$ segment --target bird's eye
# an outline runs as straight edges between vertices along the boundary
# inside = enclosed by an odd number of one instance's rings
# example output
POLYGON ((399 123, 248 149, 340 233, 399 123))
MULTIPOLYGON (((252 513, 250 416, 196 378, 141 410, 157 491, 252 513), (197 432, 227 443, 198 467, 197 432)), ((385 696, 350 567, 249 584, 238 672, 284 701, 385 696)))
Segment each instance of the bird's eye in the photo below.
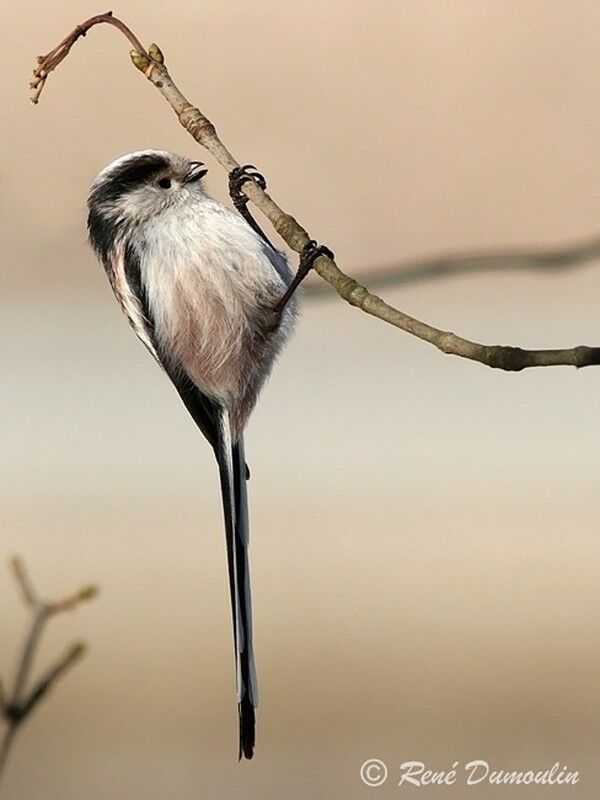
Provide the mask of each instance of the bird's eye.
POLYGON ((158 180, 158 184, 161 188, 168 189, 171 187, 171 181, 170 179, 165 177, 158 180))

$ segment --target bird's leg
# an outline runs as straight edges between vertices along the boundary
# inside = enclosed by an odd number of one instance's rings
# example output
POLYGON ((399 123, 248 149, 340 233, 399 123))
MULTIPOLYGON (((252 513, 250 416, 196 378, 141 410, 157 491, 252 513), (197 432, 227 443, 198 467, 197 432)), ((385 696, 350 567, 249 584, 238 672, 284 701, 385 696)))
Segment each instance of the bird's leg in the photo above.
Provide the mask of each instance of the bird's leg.
POLYGON ((305 278, 311 270, 316 259, 323 255, 328 257, 334 260, 334 254, 329 248, 323 245, 319 245, 315 240, 310 240, 303 249, 300 255, 298 270, 292 282, 287 289, 285 293, 275 306, 275 310, 280 314, 284 309, 288 302, 300 284, 305 278))
MULTIPOLYGON (((235 207, 252 229, 274 250, 276 250, 247 208, 249 199, 241 190, 243 185, 249 181, 253 181, 264 190, 266 189, 266 181, 263 175, 257 171, 253 165, 236 166, 229 174, 229 193, 235 207)), ((301 252, 298 269, 292 282, 282 297, 274 307, 279 317, 295 291, 311 270, 315 261, 319 256, 324 255, 332 259, 334 258, 333 252, 327 247, 319 244, 314 240, 309 240, 301 252)))
POLYGON ((266 181, 263 175, 256 171, 254 165, 245 165, 234 168, 229 174, 229 193, 235 207, 252 229, 274 250, 276 250, 266 235, 260 227, 250 212, 247 207, 249 199, 241 190, 243 185, 249 181, 254 181, 262 190, 266 189, 266 181))

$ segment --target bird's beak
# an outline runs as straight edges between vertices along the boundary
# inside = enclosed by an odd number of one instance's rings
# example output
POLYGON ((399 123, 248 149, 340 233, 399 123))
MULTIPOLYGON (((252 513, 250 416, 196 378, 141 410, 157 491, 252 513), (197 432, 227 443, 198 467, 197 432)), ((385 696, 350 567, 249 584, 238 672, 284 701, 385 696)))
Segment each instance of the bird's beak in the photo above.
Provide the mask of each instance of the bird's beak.
POLYGON ((191 166, 188 172, 183 181, 184 185, 185 184, 197 181, 206 175, 208 171, 204 166, 203 162, 191 162, 191 166))

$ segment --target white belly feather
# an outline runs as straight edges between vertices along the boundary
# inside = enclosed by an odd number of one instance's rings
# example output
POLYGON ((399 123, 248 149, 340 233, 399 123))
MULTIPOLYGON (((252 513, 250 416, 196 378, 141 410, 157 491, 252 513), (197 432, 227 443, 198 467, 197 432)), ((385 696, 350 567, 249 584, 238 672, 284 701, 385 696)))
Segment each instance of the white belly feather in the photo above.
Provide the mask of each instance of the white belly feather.
POLYGON ((272 307, 292 278, 284 258, 267 248, 241 217, 212 199, 201 197, 197 202, 169 209, 147 222, 143 230, 143 246, 141 250, 141 271, 158 340, 173 364, 183 368, 202 391, 230 406, 241 403, 249 389, 257 391, 290 327, 293 315, 291 306, 286 312, 278 333, 268 329, 273 323, 272 307), (260 353, 255 352, 258 340, 260 353), (269 352, 265 360, 267 342, 269 352))

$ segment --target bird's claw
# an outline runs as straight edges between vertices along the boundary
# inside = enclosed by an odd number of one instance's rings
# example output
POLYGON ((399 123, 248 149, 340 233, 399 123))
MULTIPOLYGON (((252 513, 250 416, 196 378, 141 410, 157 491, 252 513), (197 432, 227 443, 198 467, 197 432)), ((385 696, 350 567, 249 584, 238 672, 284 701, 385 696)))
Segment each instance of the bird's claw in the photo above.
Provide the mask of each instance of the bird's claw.
POLYGON ((299 269, 305 269, 305 276, 312 268, 316 259, 321 256, 325 256, 333 260, 335 259, 335 255, 327 246, 318 244, 316 241, 311 239, 304 247, 300 255, 300 265, 299 269))
POLYGON ((276 250, 269 239, 260 227, 248 209, 247 206, 249 199, 242 191, 243 185, 250 181, 256 183, 261 189, 265 190, 267 185, 264 177, 261 173, 257 172, 253 165, 249 164, 235 167, 229 174, 229 193, 235 207, 252 229, 269 245, 271 249, 276 250))
POLYGON ((245 183, 251 181, 257 184, 261 189, 265 190, 267 185, 264 176, 256 170, 254 165, 247 164, 242 166, 235 167, 229 174, 229 192, 235 206, 239 211, 248 204, 249 198, 242 192, 242 188, 245 183))
POLYGON ((302 250, 300 254, 299 264, 297 272, 292 282, 282 297, 274 307, 277 312, 281 313, 300 284, 305 278, 311 270, 317 258, 321 256, 325 256, 333 260, 335 259, 334 253, 327 246, 318 244, 316 240, 310 239, 302 250))

